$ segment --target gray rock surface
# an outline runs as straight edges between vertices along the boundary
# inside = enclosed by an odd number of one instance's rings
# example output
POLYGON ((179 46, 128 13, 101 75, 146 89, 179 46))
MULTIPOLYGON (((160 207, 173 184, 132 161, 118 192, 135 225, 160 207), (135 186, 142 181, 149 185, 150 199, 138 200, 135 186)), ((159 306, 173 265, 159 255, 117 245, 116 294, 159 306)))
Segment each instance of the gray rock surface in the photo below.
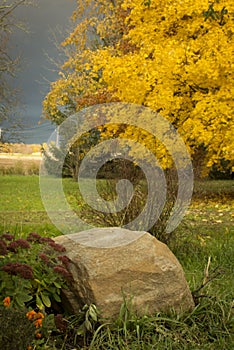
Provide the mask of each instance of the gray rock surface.
POLYGON ((132 298, 132 306, 139 314, 150 314, 161 311, 167 311, 172 308, 178 313, 192 309, 194 305, 193 299, 185 278, 182 267, 170 249, 147 232, 138 232, 116 227, 117 228, 96 228, 86 231, 57 237, 55 241, 66 248, 66 255, 71 259, 70 270, 74 278, 74 282, 70 289, 63 292, 62 300, 66 308, 71 312, 75 313, 85 304, 95 304, 103 317, 110 319, 115 318, 119 313, 120 307, 123 302, 123 294, 128 301, 132 298))

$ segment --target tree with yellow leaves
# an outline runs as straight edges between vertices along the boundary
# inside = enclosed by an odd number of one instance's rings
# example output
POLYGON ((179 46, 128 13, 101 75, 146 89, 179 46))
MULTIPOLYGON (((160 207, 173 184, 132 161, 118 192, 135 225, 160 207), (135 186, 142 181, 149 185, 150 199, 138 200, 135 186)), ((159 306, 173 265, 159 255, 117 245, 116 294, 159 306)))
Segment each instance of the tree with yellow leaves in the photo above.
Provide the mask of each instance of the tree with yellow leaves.
MULTIPOLYGON (((198 151, 203 151, 203 167, 205 175, 213 165, 220 166, 223 160, 230 169, 234 158, 233 123, 234 68, 233 53, 234 27, 234 3, 230 0, 194 0, 176 1, 164 0, 120 0, 114 1, 101 0, 97 1, 77 0, 77 10, 73 16, 74 20, 83 18, 62 45, 70 49, 68 59, 64 64, 60 74, 62 78, 52 84, 51 89, 44 102, 44 109, 46 117, 60 124, 69 113, 94 104, 115 101, 132 103, 148 107, 169 120, 177 129, 194 157, 198 151)), ((121 136, 138 140, 143 137, 127 126, 121 129, 121 136)), ((143 143, 153 149, 155 142, 151 135, 145 135, 143 143)), ((113 137, 113 128, 111 125, 105 129, 105 137, 113 137)))

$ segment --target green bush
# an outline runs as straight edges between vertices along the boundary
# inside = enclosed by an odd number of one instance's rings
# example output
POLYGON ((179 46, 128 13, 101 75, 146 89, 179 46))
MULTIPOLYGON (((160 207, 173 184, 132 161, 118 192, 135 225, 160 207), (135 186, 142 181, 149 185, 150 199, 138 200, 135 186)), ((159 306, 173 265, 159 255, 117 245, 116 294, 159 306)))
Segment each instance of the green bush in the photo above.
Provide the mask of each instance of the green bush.
POLYGON ((65 248, 57 244, 50 238, 44 237, 32 232, 24 239, 20 238, 16 239, 11 234, 3 234, 0 238, 0 252, 1 256, 0 265, 0 277, 2 282, 0 288, 0 294, 3 298, 10 297, 14 307, 20 308, 33 303, 40 309, 51 306, 52 301, 60 302, 60 292, 62 287, 64 287, 71 276, 67 268, 70 260, 64 254, 65 248))
POLYGON ((25 350, 31 345, 35 338, 35 328, 34 324, 27 319, 26 314, 26 310, 23 308, 19 310, 9 308, 0 309, 0 349, 9 350, 25 350))
MULTIPOLYGON (((134 179, 128 171, 131 168, 127 168, 127 174, 123 173, 123 178, 127 178, 133 183, 134 189, 134 193, 129 204, 122 210, 113 212, 113 207, 110 206, 109 201, 113 202, 116 198, 116 192, 115 188, 118 180, 104 180, 98 182, 97 187, 99 194, 106 202, 105 207, 105 211, 93 209, 86 203, 82 203, 81 216, 83 220, 95 226, 106 227, 122 227, 130 223, 136 218, 137 218, 145 206, 149 196, 147 186, 145 179, 142 179, 142 174, 138 173, 139 177, 134 179)), ((164 207, 157 221, 152 225, 148 231, 155 237, 161 241, 167 244, 175 237, 174 233, 167 234, 166 229, 167 223, 175 203, 177 191, 177 184, 173 177, 173 173, 168 173, 166 178, 167 182, 167 195, 164 207)), ((139 223, 136 230, 140 231, 145 229, 146 220, 150 220, 155 217, 155 215, 157 208, 154 203, 148 203, 148 210, 144 216, 145 222, 139 223)))

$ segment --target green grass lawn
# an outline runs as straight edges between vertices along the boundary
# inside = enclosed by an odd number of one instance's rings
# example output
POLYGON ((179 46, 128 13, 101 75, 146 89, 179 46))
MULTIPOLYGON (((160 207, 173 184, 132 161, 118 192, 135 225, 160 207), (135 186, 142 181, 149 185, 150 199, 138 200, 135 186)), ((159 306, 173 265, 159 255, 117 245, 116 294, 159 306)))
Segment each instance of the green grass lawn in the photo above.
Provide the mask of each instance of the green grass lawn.
MULTIPOLYGON (((93 349, 189 349, 204 349, 231 350, 234 346, 231 334, 234 330, 232 320, 234 288, 233 282, 234 270, 234 236, 233 221, 234 217, 233 208, 234 181, 220 181, 212 181, 196 182, 192 202, 186 216, 174 233, 174 239, 170 242, 170 247, 184 268, 187 280, 192 291, 198 290, 204 278, 204 271, 210 258, 210 267, 208 273, 209 283, 196 293, 200 303, 193 314, 184 319, 173 316, 169 318, 160 319, 156 323, 156 318, 138 319, 128 314, 124 316, 125 320, 118 320, 119 324, 114 324, 107 327, 95 335, 93 349)), ((23 236, 30 232, 35 231, 46 236, 55 236, 61 234, 58 230, 50 221, 43 206, 40 195, 38 176, 15 176, 0 176, 0 214, 1 232, 8 232, 18 235, 23 236)), ((79 211, 80 199, 77 183, 69 179, 64 179, 63 184, 67 199, 73 208, 79 211)), ((83 346, 76 349, 88 349, 83 346)))
MULTIPOLYGON (((27 233, 31 231, 37 231, 38 233, 53 236, 60 234, 58 230, 51 222, 46 212, 43 204, 41 198, 39 183, 39 176, 34 175, 32 176, 27 176, 7 175, 5 176, 1 176, 0 189, 1 196, 0 211, 0 225, 2 231, 10 231, 16 233, 27 233)), ((64 179, 63 184, 67 199, 74 207, 78 206, 79 195, 77 185, 75 182, 70 179, 64 179)), ((53 200, 55 207, 57 202, 55 197, 51 199, 53 200)))
MULTIPOLYGON (((43 231, 50 233, 59 234, 59 232, 53 225, 47 215, 41 199, 39 184, 39 177, 35 175, 29 176, 6 175, 0 177, 0 195, 1 199, 0 206, 0 219, 1 229, 8 230, 20 230, 26 233, 37 228, 42 234, 43 231)), ((194 188, 194 196, 189 210, 183 222, 178 229, 183 231, 184 223, 188 224, 191 230, 198 231, 201 237, 205 234, 209 234, 210 230, 223 233, 232 228, 233 221, 234 187, 234 181, 220 181, 196 182, 194 188)), ((67 200, 73 209, 79 210, 80 196, 77 184, 72 179, 63 179, 63 185, 67 200)), ((55 206, 58 205, 56 198, 51 198, 55 206)))

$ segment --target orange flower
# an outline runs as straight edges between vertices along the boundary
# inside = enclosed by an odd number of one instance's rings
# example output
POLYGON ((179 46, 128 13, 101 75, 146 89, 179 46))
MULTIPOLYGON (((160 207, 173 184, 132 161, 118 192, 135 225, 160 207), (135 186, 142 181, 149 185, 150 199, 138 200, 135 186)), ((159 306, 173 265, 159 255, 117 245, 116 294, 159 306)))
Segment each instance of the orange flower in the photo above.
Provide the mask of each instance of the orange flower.
POLYGON ((30 310, 32 311, 27 312, 26 317, 30 320, 35 320, 37 318, 37 314, 34 310, 30 310))
POLYGON ((11 302, 11 300, 9 296, 7 297, 5 297, 3 301, 4 307, 9 307, 11 302))
POLYGON ((39 339, 43 336, 42 335, 41 333, 36 333, 36 338, 39 339))
POLYGON ((38 328, 42 326, 42 319, 40 318, 41 319, 37 319, 34 323, 37 329, 38 328))
POLYGON ((43 320, 44 316, 41 312, 38 312, 36 317, 38 318, 36 319, 42 318, 43 320))

